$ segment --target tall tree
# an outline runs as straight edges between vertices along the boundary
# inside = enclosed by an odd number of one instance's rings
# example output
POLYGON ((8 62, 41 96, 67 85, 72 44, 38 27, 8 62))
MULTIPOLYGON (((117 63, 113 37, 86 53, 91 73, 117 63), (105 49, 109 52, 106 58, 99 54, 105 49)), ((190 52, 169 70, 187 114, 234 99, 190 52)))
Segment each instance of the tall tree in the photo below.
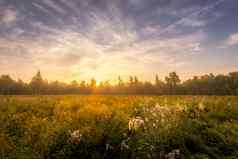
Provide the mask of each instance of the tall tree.
POLYGON ((8 75, 2 75, 0 78, 0 93, 3 94, 9 94, 13 93, 15 85, 15 81, 8 75))
POLYGON ((132 86, 133 86, 134 82, 133 76, 129 76, 129 85, 132 86))
POLYGON ((155 80, 155 93, 158 94, 162 94, 162 93, 163 89, 162 91, 164 85, 163 81, 160 80, 158 76, 159 75, 156 75, 155 80))
POLYGON ((41 73, 39 70, 37 73, 32 79, 30 83, 30 86, 34 94, 38 94, 42 93, 44 86, 44 81, 41 75, 41 73))
POLYGON ((77 93, 98 93, 107 94, 111 93, 124 94, 175 94, 208 95, 238 95, 238 72, 232 72, 227 75, 218 75, 208 74, 200 76, 196 76, 181 83, 178 75, 174 72, 169 73, 169 75, 165 78, 166 84, 162 81, 160 81, 158 75, 156 75, 155 80, 155 84, 153 84, 149 81, 145 82, 141 82, 136 76, 130 76, 129 81, 124 83, 120 77, 118 77, 118 84, 113 86, 109 81, 102 82, 98 87, 96 84, 96 80, 92 78, 91 82, 87 83, 83 81, 79 84, 75 81, 73 81, 69 84, 57 81, 53 82, 49 82, 43 79, 39 70, 36 75, 32 79, 30 83, 25 83, 21 80, 16 81, 12 79, 9 75, 4 75, 0 76, 0 94, 38 94, 42 93, 47 94, 54 94, 77 93))
POLYGON ((229 78, 230 78, 229 82, 230 88, 230 92, 233 94, 238 94, 238 72, 233 72, 229 73, 229 78))
POLYGON ((25 83, 20 79, 19 78, 15 85, 15 89, 14 89, 16 94, 25 94, 29 93, 27 87, 28 85, 25 83))
POLYGON ((97 84, 96 86, 97 82, 94 78, 92 78, 90 84, 90 92, 93 93, 97 92, 96 88, 97 84))
POLYGON ((123 81, 119 75, 118 80, 118 86, 120 87, 124 85, 123 81))
POLYGON ((96 84, 97 82, 93 77, 91 80, 90 87, 94 89, 95 87, 96 89, 96 84))
POLYGON ((177 86, 180 82, 180 78, 179 77, 176 73, 177 72, 172 72, 168 74, 170 75, 166 77, 165 78, 165 79, 167 83, 167 85, 169 88, 170 93, 175 93, 176 91, 177 86))

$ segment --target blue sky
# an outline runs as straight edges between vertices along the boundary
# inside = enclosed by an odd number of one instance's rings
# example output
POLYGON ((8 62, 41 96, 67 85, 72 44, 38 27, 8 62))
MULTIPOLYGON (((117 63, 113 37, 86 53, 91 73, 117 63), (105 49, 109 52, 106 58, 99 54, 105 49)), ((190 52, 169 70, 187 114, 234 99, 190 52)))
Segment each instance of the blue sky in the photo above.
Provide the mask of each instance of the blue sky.
POLYGON ((232 0, 115 0, 0 0, 0 74, 9 74, 15 78, 21 78, 28 81, 39 68, 49 80, 60 80, 64 81, 88 79, 93 77, 99 80, 103 80, 110 79, 112 82, 119 74, 124 78, 128 78, 128 75, 137 75, 143 80, 153 80, 155 74, 158 74, 162 79, 168 72, 175 71, 180 75, 182 79, 186 79, 194 75, 199 75, 212 72, 216 74, 237 71, 238 67, 238 0, 232 0))

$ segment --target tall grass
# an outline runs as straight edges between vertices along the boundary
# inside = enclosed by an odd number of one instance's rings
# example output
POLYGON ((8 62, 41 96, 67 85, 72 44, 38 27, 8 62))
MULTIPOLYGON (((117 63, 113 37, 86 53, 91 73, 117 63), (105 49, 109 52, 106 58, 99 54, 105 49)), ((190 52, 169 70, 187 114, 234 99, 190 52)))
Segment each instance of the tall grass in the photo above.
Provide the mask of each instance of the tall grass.
POLYGON ((217 97, 213 96, 209 97, 199 96, 95 96, 82 96, 75 95, 70 96, 0 96, 0 159, 78 159, 106 159, 113 158, 124 159, 128 158, 155 159, 164 158, 164 156, 173 150, 179 150, 183 158, 202 159, 210 158, 225 159, 234 159, 238 158, 238 97, 217 97))

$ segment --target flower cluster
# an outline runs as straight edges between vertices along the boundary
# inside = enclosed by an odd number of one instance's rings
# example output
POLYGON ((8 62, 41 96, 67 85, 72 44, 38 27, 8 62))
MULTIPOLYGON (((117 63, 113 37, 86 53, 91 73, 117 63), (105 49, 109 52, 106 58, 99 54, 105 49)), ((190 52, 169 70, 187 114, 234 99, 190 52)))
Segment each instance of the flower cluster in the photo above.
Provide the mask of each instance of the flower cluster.
POLYGON ((82 137, 82 135, 79 130, 74 130, 76 131, 69 131, 70 139, 71 142, 78 143, 81 141, 82 137))
POLYGON ((145 123, 143 119, 140 117, 136 117, 131 119, 130 118, 128 125, 129 130, 132 131, 136 131, 141 128, 143 128, 145 123))

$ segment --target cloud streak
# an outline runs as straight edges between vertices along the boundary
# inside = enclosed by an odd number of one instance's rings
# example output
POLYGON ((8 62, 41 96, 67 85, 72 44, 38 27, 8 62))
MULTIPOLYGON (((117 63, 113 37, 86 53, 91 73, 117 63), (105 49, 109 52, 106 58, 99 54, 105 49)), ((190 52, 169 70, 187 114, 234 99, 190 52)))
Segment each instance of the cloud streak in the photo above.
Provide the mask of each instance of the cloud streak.
POLYGON ((0 14, 0 24, 10 25, 16 22, 17 20, 17 12, 15 10, 7 8, 8 9, 3 9, 2 13, 1 11, 0 14))
POLYGON ((203 21, 194 20, 194 18, 198 17, 200 14, 204 14, 211 11, 217 6, 226 1, 224 0, 217 0, 217 1, 207 6, 203 7, 191 12, 192 13, 187 13, 187 15, 181 18, 175 22, 169 25, 165 28, 159 32, 158 36, 159 36, 168 32, 172 30, 178 26, 180 25, 191 26, 202 26, 206 25, 207 22, 203 21))
POLYGON ((229 46, 234 45, 238 45, 238 33, 233 33, 233 34, 229 36, 227 40, 225 41, 225 45, 229 46))
POLYGON ((41 5, 37 3, 33 2, 32 5, 38 9, 40 11, 47 14, 52 15, 52 12, 41 5))
POLYGON ((52 0, 42 0, 43 3, 55 11, 59 13, 64 14, 66 13, 66 10, 64 9, 54 1, 52 0))

